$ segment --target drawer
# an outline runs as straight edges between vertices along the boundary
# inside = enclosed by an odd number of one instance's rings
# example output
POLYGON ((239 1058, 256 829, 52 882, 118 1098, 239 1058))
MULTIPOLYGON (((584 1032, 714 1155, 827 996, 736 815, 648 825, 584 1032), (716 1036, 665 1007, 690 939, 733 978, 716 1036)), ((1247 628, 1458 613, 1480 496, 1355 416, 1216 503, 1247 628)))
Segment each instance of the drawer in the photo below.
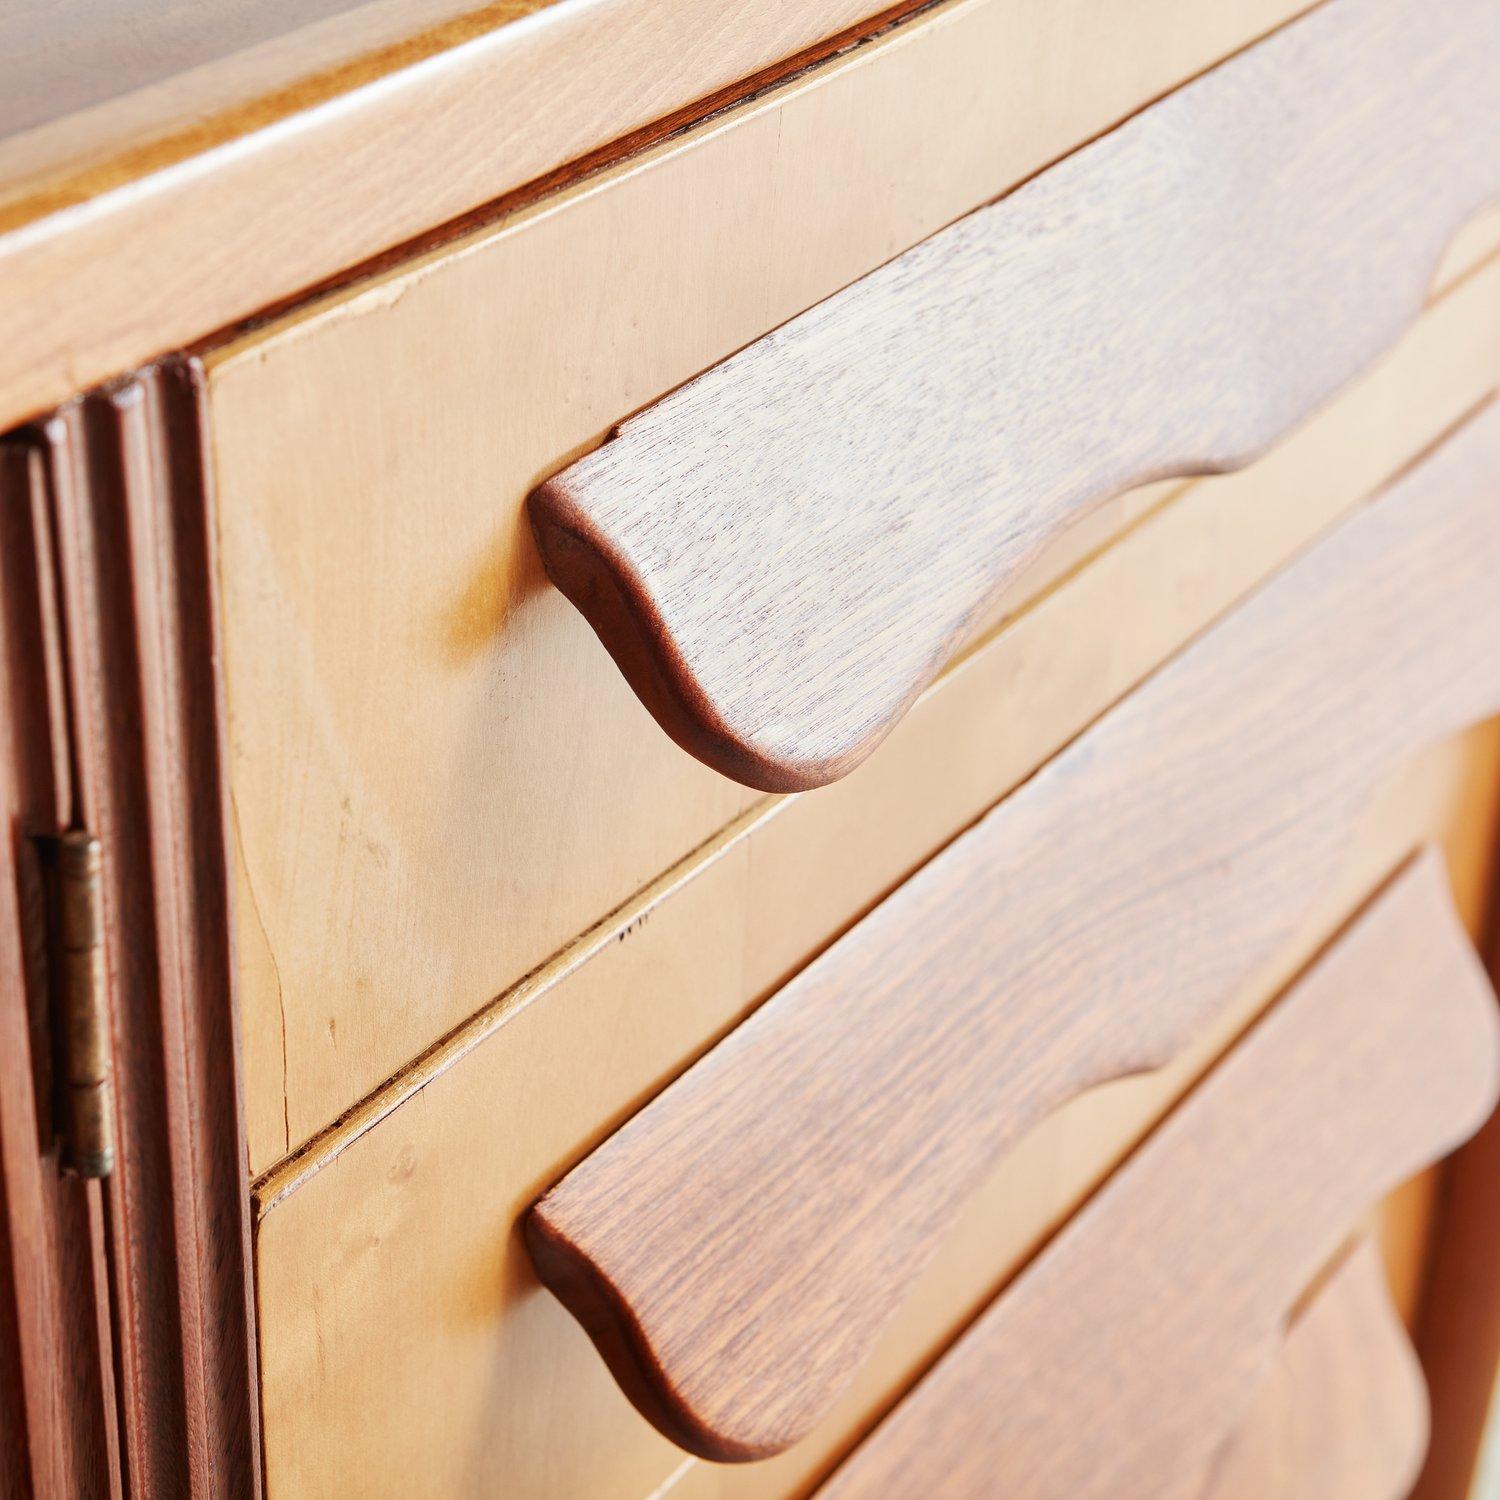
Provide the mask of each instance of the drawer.
MULTIPOLYGON (((1391 885, 979 1320, 818 1493, 827 1499, 990 1496, 998 1474, 1016 1500, 1199 1496, 1235 1492, 1235 1468, 1251 1465, 1257 1387, 1276 1380, 1277 1355, 1295 1364, 1305 1357, 1288 1316, 1369 1202, 1468 1137, 1489 1114, 1500 1091, 1500 1022, 1493 993, 1450 909, 1439 862, 1423 858, 1391 885)), ((1405 1389, 1404 1441, 1385 1483, 1358 1492, 1368 1500, 1404 1495, 1415 1470, 1410 1355, 1398 1350, 1389 1381, 1405 1389)), ((1372 1362, 1394 1333, 1378 1325, 1357 1330, 1353 1359, 1372 1362)), ((1342 1288, 1336 1270, 1304 1312, 1304 1329, 1342 1288)), ((1395 1434, 1377 1427, 1356 1436, 1368 1460, 1395 1434)), ((1348 1384, 1315 1387, 1315 1411, 1355 1392, 1348 1384)), ((1322 1458, 1335 1459, 1335 1422, 1321 1432, 1322 1458)), ((1253 1493, 1281 1500, 1299 1491, 1274 1484, 1253 1493)))
POLYGON ((1182 1500, 1398 1500, 1404 1500, 1422 1464, 1428 1429, 1428 1398, 1421 1367, 1391 1301, 1384 1268, 1372 1243, 1362 1242, 1349 1252, 1290 1318, 1285 1337, 1250 1404, 1208 1466, 1181 1489, 1182 1500))
POLYGON ((929 240, 623 424, 606 444, 536 490, 531 509, 547 572, 587 616, 644 702, 677 741, 731 777, 774 791, 807 788, 838 778, 870 752, 1030 554, 1106 495, 1162 474, 1235 468, 1303 418, 1395 338, 1425 291, 1440 253, 1458 226, 1500 190, 1500 15, 1484 0, 1447 6, 1440 23, 1423 5, 1333 2, 1177 92, 1008 196, 929 240))
MULTIPOLYGON (((706 972, 673 960, 674 944, 645 926, 582 969, 553 997, 602 1041, 581 1050, 560 1042, 545 1001, 518 1014, 499 1037, 431 1081, 262 1214, 255 1231, 264 1438, 270 1495, 320 1494, 336 1482, 368 1490, 419 1488, 432 1495, 504 1493, 526 1500, 571 1500, 580 1495, 642 1500, 670 1479, 682 1500, 770 1500, 802 1492, 951 1341, 1013 1272, 1337 923, 1358 889, 1424 836, 1449 840, 1464 907, 1476 923, 1485 897, 1477 827, 1495 822, 1483 799, 1500 771, 1500 742, 1493 734, 1432 759, 1389 802, 1337 892, 1309 921, 1307 934, 1242 988, 1218 1024, 1171 1069, 1102 1087, 1064 1107, 1028 1136, 975 1196, 835 1407, 811 1434, 776 1459, 726 1467, 690 1459, 636 1415, 569 1314, 536 1283, 520 1232, 525 1210, 588 1141, 615 1122, 623 1090, 637 1088, 667 1050, 639 1008, 640 997, 702 991, 706 972)), ((684 901, 680 920, 716 952, 727 933, 710 906, 684 901)), ((1421 1267, 1403 1267, 1402 1305, 1415 1308, 1421 1267)))
POLYGON ((544 1198, 528 1227, 537 1269, 577 1316, 641 1411, 684 1448, 718 1460, 765 1457, 800 1439, 830 1407, 968 1199, 1023 1133, 1067 1099, 1104 1080, 1165 1065, 1220 1012, 1237 987, 1295 935, 1308 907, 1337 874, 1358 819, 1387 777, 1421 747, 1500 710, 1500 671, 1486 662, 1485 633, 1500 625, 1500 408, 1492 404, 1428 458, 1280 574, 1125 700, 893 894, 544 1198))
MULTIPOLYGON (((270 1168, 748 809, 757 797, 678 752, 643 711, 582 619, 547 581, 529 535, 525 495, 628 415, 984 202, 1299 10, 1291 0, 1253 0, 1211 8, 1153 0, 1124 19, 1062 5, 1019 16, 1005 0, 969 0, 936 8, 783 87, 521 211, 201 352, 201 389, 217 514, 247 1125, 253 1171, 270 1168)), ((1446 215, 1384 191, 1373 217, 1351 209, 1342 246, 1385 245, 1379 338, 1415 312, 1446 215), (1423 224, 1420 246, 1383 224, 1397 205, 1396 222, 1423 224)), ((1236 461, 1270 426, 1212 439, 1192 419, 1165 467, 1236 461)), ((1144 319, 1138 340, 1169 365, 1190 363, 1177 322, 1144 319)), ((1251 372, 1216 345, 1197 354, 1216 390, 1236 391, 1251 372)), ((1114 211, 1128 219, 1146 184, 1121 180, 1114 211)), ((1223 143, 1234 181, 1256 181, 1256 164, 1223 143)), ((1400 179, 1420 191, 1444 176, 1424 160, 1400 179)), ((1366 113, 1426 139, 1396 106, 1366 113)), ((1078 364, 1072 378, 1106 390, 1110 371, 1078 364)), ((1337 374, 1346 379, 1375 346, 1357 340, 1337 374)), ((1185 206, 1211 200, 1193 187, 1208 158, 1181 183, 1185 206)), ((1110 483, 1142 477, 1135 454, 1110 483)), ((1366 0, 1337 0, 1340 14, 1361 14, 1366 0)), ((1315 285, 1310 307, 1339 310, 1315 285)))
MULTIPOLYGON (((730 839, 456 1042, 427 1072, 411 1075, 330 1137, 321 1156, 292 1164, 263 1180, 257 1241, 267 1460, 273 1493, 317 1491, 320 1462, 354 1483, 362 1474, 450 1493, 480 1490, 503 1474, 516 1495, 645 1495, 681 1465, 681 1455, 632 1414, 579 1334, 531 1278, 517 1228, 526 1206, 586 1148, 643 1102, 760 993, 753 967, 799 905, 797 887, 857 890, 843 863, 851 840, 878 848, 873 827, 891 786, 920 775, 923 792, 949 782, 940 748, 972 712, 945 717, 944 702, 979 704, 1031 669, 1004 654, 1022 620, 941 681, 877 758, 834 791, 789 800, 730 839), (445 1390, 440 1422, 425 1392, 445 1390)), ((782 1458, 737 1470, 724 1486, 771 1495, 803 1483, 971 1313, 990 1286, 1098 1176, 1415 839, 1451 830, 1479 843, 1494 814, 1471 794, 1495 768, 1493 735, 1433 760, 1346 849, 1361 802, 1355 785, 1379 782, 1389 741, 1366 742, 1346 714, 1383 719, 1390 692, 1411 703, 1399 733, 1420 740, 1483 710, 1448 697, 1458 673, 1488 670, 1451 627, 1484 630, 1494 591, 1480 587, 1490 535, 1487 489, 1436 482, 1465 468, 1462 447, 1370 509, 1276 582, 1281 604, 1257 599, 1272 674, 1317 636, 1318 609, 1343 610, 1329 659, 1339 693, 1252 694, 1238 658, 1210 633, 1168 671, 1196 659, 1195 748, 1230 754, 1253 702, 1291 742, 1307 737, 1311 782, 1296 795, 1349 805, 1322 874, 1268 886, 1245 853, 1213 897, 1233 904, 1227 945, 1205 914, 1193 983, 1217 976, 1221 989, 1180 1059, 1164 1073, 1096 1093, 1060 1111, 981 1185, 848 1390, 811 1435, 782 1458), (1352 579, 1326 588, 1307 566, 1334 545, 1352 579), (1400 513, 1411 530, 1374 544, 1369 517, 1400 513), (1408 649, 1381 652, 1416 619, 1408 649), (1428 691, 1444 701, 1441 716, 1427 718, 1428 691), (1407 559, 1404 579, 1388 574, 1390 557, 1407 559)), ((1142 580, 1199 551, 1211 568, 1246 552, 1276 497, 1300 518, 1317 502, 1319 422, 1254 470, 1192 486, 1027 616, 1050 641, 1074 592, 1137 556, 1142 580)), ((1180 911, 1162 894, 1132 908, 1142 928, 1182 938, 1180 911)), ((1061 844, 1038 887, 1038 902, 1070 900, 1075 868, 1061 844)), ((1107 804, 1111 758, 1095 754, 1096 773, 1058 778, 1107 804)), ((1346 454, 1368 454, 1370 434, 1390 434, 1361 407, 1346 454)), ((829 924, 825 908, 803 915, 803 957, 815 951, 829 924)), ((1258 803, 1244 787, 1233 806, 1261 818, 1276 787, 1258 803)), ((1107 595, 1082 593, 1077 604, 1091 624, 1107 595)), ((1481 894, 1472 872, 1461 881, 1468 910, 1481 894)), ((1146 994, 1160 964, 1131 973, 1146 994)), ((994 753, 976 743, 973 758, 994 774, 994 753)), ((1012 720, 1002 713, 993 746, 1004 746, 1012 720)), ((1001 812, 1047 782, 1035 777, 1001 812)), ((1480 861, 1454 845, 1461 871, 1480 861)), ((1412 411, 1398 391, 1389 415, 1412 411)))

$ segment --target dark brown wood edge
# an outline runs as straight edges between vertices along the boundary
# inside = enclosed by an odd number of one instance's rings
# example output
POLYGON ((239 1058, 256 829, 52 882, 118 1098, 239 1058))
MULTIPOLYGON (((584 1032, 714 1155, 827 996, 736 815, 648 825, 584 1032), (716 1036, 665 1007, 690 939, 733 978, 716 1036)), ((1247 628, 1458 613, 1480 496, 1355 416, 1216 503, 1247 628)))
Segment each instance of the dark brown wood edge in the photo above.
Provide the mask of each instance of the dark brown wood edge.
POLYGON ((35 840, 55 835, 71 817, 71 782, 59 669, 61 658, 44 460, 39 446, 23 437, 0 438, 0 815, 5 822, 0 844, 0 1494, 61 1500, 121 1494, 107 1239, 100 1186, 65 1173, 51 1109, 51 1027, 41 879, 35 840))
POLYGON ((1490 406, 1182 653, 920 871, 568 1174, 526 1218, 535 1268, 595 1339, 625 1393, 675 1441, 718 1461, 763 1457, 796 1442, 838 1396, 969 1194, 1026 1128, 1091 1085, 1168 1062, 1298 928, 1382 781, 1420 747, 1500 710, 1500 660, 1485 644, 1499 627, 1500 407, 1490 406))
POLYGON ((212 536, 199 439, 199 393, 194 368, 184 363, 152 370, 67 407, 40 429, 55 512, 77 780, 76 815, 103 842, 106 940, 115 1032, 119 1162, 105 1192, 112 1248, 124 1455, 129 1491, 136 1495, 252 1496, 260 1491, 248 1181, 241 1109, 230 939, 212 536))
POLYGON ((1245 1417, 1285 1345, 1287 1324, 1363 1209, 1474 1135, 1500 1098, 1500 1009, 1451 901, 1441 857, 1428 850, 1398 873, 959 1338, 817 1492, 821 1500, 943 1493, 945 1500, 987 1500, 997 1472, 1017 1500, 1187 1500, 1245 1417))
POLYGON ((1378 1245, 1368 1235, 1348 1246, 1289 1324, 1280 1351, 1239 1426, 1231 1433, 1205 1473, 1162 1500, 1370 1500, 1400 1500, 1407 1495, 1421 1465, 1429 1428, 1429 1401, 1421 1365, 1393 1301, 1378 1245))
MULTIPOLYGON (((1469 1492, 1490 1422, 1500 1410, 1500 1275, 1496 1275, 1500 1245, 1500 1118, 1498 1114, 1446 1165, 1433 1227, 1435 1246, 1427 1272, 1416 1338, 1432 1392, 1432 1433, 1427 1459, 1411 1500, 1448 1500, 1469 1492)), ((1500 857, 1500 829, 1495 829, 1490 841, 1492 858, 1487 946, 1492 977, 1500 981, 1500 879, 1496 879, 1496 857, 1500 857)))
POLYGON ((523 1222, 527 1248, 539 1278, 578 1321, 631 1403, 658 1431, 687 1452, 719 1462, 744 1462, 770 1456, 760 1445, 735 1443, 717 1426, 699 1418, 695 1404, 683 1396, 669 1370, 655 1354, 652 1340, 620 1287, 593 1264, 573 1241, 540 1213, 532 1211, 523 1222))
MULTIPOLYGON (((786 774, 739 736, 699 680, 649 589, 643 588, 638 574, 560 486, 550 480, 531 493, 528 509, 534 535, 549 578, 584 616, 647 711, 680 747, 733 780, 771 792, 795 792, 836 778, 842 770, 808 779, 797 773, 786 774)), ((903 714, 920 690, 915 687, 899 711, 903 714)))
POLYGON ((994 204, 927 241, 621 424, 609 441, 533 490, 528 510, 547 574, 586 618, 646 707, 680 746, 731 778, 768 791, 806 790, 846 774, 876 747, 1006 586, 1049 539, 1110 495, 1155 478, 1240 468, 1367 366, 1417 313, 1443 245, 1464 220, 1500 191, 1500 69, 1475 61, 1500 49, 1488 0, 1458 0, 1438 17, 1423 0, 1334 0, 1191 83, 994 204), (1204 248, 1213 237, 1245 259, 1216 279, 1204 248), (1224 208, 1223 181, 1243 183, 1244 207, 1224 208), (1358 129, 1365 154, 1352 161, 1349 132, 1358 129))

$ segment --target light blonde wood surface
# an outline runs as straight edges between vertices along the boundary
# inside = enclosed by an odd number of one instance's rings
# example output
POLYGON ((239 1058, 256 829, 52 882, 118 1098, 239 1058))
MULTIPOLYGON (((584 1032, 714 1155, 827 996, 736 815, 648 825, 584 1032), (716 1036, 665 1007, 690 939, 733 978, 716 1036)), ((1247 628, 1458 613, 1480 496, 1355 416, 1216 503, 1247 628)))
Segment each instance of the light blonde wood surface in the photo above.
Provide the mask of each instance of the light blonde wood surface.
POLYGON ((1241 1422, 1203 1475, 1166 1500, 1404 1500, 1420 1466, 1428 1432, 1426 1386, 1410 1340, 1393 1308, 1377 1247, 1362 1239, 1293 1319, 1273 1369, 1241 1422))
MULTIPOLYGON (((263 1170, 749 805, 752 798, 665 743, 580 619, 542 578, 520 508, 531 483, 619 416, 881 259, 1083 126, 1077 110, 988 85, 987 59, 1010 48, 1003 10, 945 10, 905 53, 868 49, 858 67, 747 110, 460 246, 224 347, 205 360, 220 530, 230 786, 236 823, 248 1122, 253 1170, 263 1170), (916 107, 953 150, 935 171, 926 133, 908 126, 916 107), (795 235, 798 256, 773 253, 795 235)), ((1092 45, 1073 57, 1083 98, 1113 97, 1097 69, 1123 67, 1120 52, 1092 45)))
MULTIPOLYGON (((786 1455, 757 1464, 724 1466, 695 1461, 682 1465, 666 1491, 677 1500, 776 1500, 805 1491, 945 1348, 1225 1045, 1273 994, 1287 985, 1369 889, 1409 850, 1429 836, 1445 838, 1460 908, 1471 935, 1479 931, 1490 892, 1496 831, 1500 824, 1500 723, 1434 750, 1388 791, 1373 815, 1338 887, 1309 919, 1305 935, 1232 1005, 1219 1032, 1166 1072, 1111 1084, 1079 1099, 1028 1137, 991 1180, 883 1340, 836 1415, 786 1455)), ((1422 1185, 1424 1177, 1398 1192, 1382 1207, 1378 1221, 1396 1303, 1409 1326, 1415 1315, 1424 1276, 1425 1211, 1410 1189, 1422 1185)))
POLYGON ((306 1157, 263 1180, 259 1260, 267 1456, 273 1494, 317 1493, 331 1481, 426 1485, 431 1493, 481 1493, 503 1473, 517 1496, 644 1495, 676 1473, 684 1495, 783 1495, 817 1474, 975 1311, 1014 1262, 1064 1213, 1374 879, 1422 834, 1451 832, 1465 913, 1476 913, 1493 814, 1497 737, 1490 732, 1435 751, 1375 816, 1341 883, 1300 940, 1239 998, 1219 1031, 1170 1072, 1097 1091, 1041 1129, 984 1188, 832 1416, 787 1456, 738 1470, 688 1464, 631 1412, 579 1331, 533 1282, 514 1226, 536 1193, 661 1086, 773 984, 1173 646, 1203 618, 1442 430, 1496 378, 1487 272, 1428 314, 1397 356, 1262 463, 1243 474, 1188 486, 943 678, 877 756, 836 789, 776 802, 480 1019, 449 1047, 361 1107, 306 1157), (440 1420, 430 1416, 432 1389, 446 1392, 440 1420))
POLYGON ((1500 192, 1500 9, 1490 0, 1333 1, 1195 80, 996 203, 950 227, 622 423, 604 445, 533 490, 528 509, 548 575, 586 616, 645 705, 680 745, 733 779, 768 790, 799 790, 838 779, 868 754, 968 633, 975 619, 1045 542, 1114 493, 1152 477, 1240 468, 1322 404, 1390 344, 1421 307, 1439 257, 1457 230, 1500 192))
POLYGON ((1483 968, 1453 914, 1440 861, 1421 857, 1388 886, 970 1329, 819 1491, 820 1500, 990 1500, 998 1475, 1014 1500, 1159 1500, 1184 1493, 1244 1416, 1276 1357, 1288 1315, 1370 1200, 1468 1138, 1490 1113, 1500 1092, 1500 1014, 1483 968))
POLYGON ((756 886, 755 907, 764 914, 746 948, 755 994, 768 990, 1045 759, 1215 614, 1451 427, 1500 381, 1494 329, 1500 321, 1500 266, 1485 266, 1426 315, 1393 355, 1304 429, 1247 472, 1188 485, 1159 485, 1130 496, 1114 546, 1096 533, 1087 555, 1065 548, 1067 569, 1044 568, 1026 606, 996 619, 996 631, 923 698, 912 724, 848 785, 762 802, 482 1011, 259 1182, 263 1201, 276 1198, 512 1014, 653 910, 665 896, 745 839, 787 852, 756 862, 776 875, 756 886), (802 840, 819 841, 838 860, 836 881, 794 857, 802 840), (1169 592, 1153 586, 1164 575, 1176 580, 1169 592))
MULTIPOLYGON (((1214 613, 1453 422, 1500 379, 1494 331, 1500 323, 1500 273, 1486 268, 1423 321, 1395 355, 1308 428, 1246 474, 1211 481, 1205 505, 1146 513, 1120 547, 1097 558, 1083 590, 1062 589, 1015 623, 965 705, 922 710, 935 721, 903 754, 888 753, 859 773, 871 789, 852 795, 839 786, 802 799, 764 804, 749 817, 771 816, 775 827, 758 836, 794 840, 804 826, 841 826, 847 849, 841 867, 862 895, 854 906, 815 876, 801 877, 796 862, 759 896, 768 909, 752 951, 760 986, 782 977, 809 941, 837 930, 1059 745, 1214 613), (911 814, 865 824, 858 815, 868 796, 911 814), (921 800, 910 796, 910 778, 933 764, 946 768, 921 800), (1170 569, 1179 582, 1167 595, 1152 592, 1152 581, 1170 569), (1254 505, 1262 506, 1264 521, 1246 521, 1254 505), (1108 634, 1096 628, 1100 617, 1116 621, 1108 634)), ((279 1009, 252 1010, 252 990, 244 1006, 252 1050, 259 1023, 272 1062, 282 1059, 279 1009)), ((358 991, 336 1012, 340 1028, 394 1026, 390 1012, 366 1014, 358 991)), ((461 1036, 413 1069, 404 1085, 414 1087, 466 1040, 461 1036)), ((556 969, 576 963, 579 946, 573 944, 523 989, 539 988, 556 969)), ((584 876, 612 853, 603 840, 581 846, 584 876)), ((448 928, 454 945, 466 939, 482 958, 489 929, 466 935, 456 922, 448 928)), ((355 1109, 365 1120, 382 1108, 382 1094, 355 1109)), ((283 1106, 279 1092, 271 1097, 278 1124, 283 1106)), ((1161 507, 1162 486, 1150 498, 1161 507)))
POLYGON ((551 0, 265 0, 253 6, 157 0, 126 8, 94 0, 66 0, 0 15, 0 258, 7 275, 0 324, 16 342, 0 369, 0 424, 91 381, 244 317, 642 130, 664 132, 880 25, 880 0, 798 0, 707 6, 700 0, 612 0, 563 5, 551 0), (84 250, 115 266, 120 295, 79 296, 82 289, 47 273, 84 250), (271 236, 248 247, 241 229, 255 221, 271 236), (27 376, 21 347, 43 359, 27 376), (46 302, 27 314, 21 293, 46 302), (58 322, 49 341, 42 314, 58 322))
MULTIPOLYGON (((870 0, 779 0, 773 5, 682 0, 610 0, 562 5, 510 0, 470 7, 425 0, 416 8, 388 0, 319 22, 0 143, 0 427, 64 398, 78 388, 209 333, 527 184, 579 157, 732 86, 872 14, 870 0)), ((949 0, 950 8, 988 11, 999 41, 971 56, 970 104, 1017 113, 1066 96, 1085 136, 1288 17, 1307 0, 1240 0, 1206 9, 1184 0, 1142 0, 1101 13, 1079 2, 1038 9, 1017 0, 949 0)), ((982 121, 957 115, 963 131, 983 133, 982 121)), ((1078 141, 1071 127, 1048 154, 1078 141)))

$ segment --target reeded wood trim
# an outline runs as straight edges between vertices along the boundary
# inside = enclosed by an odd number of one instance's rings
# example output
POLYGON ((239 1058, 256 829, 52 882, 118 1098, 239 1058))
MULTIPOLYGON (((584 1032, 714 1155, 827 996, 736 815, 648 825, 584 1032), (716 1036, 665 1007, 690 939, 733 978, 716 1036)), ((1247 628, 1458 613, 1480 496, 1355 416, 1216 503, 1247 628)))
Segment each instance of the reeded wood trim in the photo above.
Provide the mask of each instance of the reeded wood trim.
POLYGON ((622 424, 612 439, 532 492, 531 519, 549 575, 588 619, 645 705, 679 744, 729 777, 765 790, 807 789, 846 774, 878 744, 1006 585, 1048 540, 1093 506, 1140 481, 1239 467, 1312 412, 1392 342, 1421 308, 1443 247, 1466 219, 1500 191, 1500 9, 1490 0, 1334 0, 1199 79, 993 205, 929 240, 622 424))
POLYGON ((228 921, 212 566, 191 371, 154 370, 68 407, 40 429, 57 535, 75 782, 74 819, 102 842, 106 953, 115 1033, 118 1154, 105 1196, 112 1259, 125 1470, 131 1495, 253 1496, 259 1488, 246 1157, 240 1108, 228 921))
POLYGON ((1429 855, 1393 884, 958 1342, 819 1492, 823 1500, 942 1494, 946 1500, 993 1497, 996 1474, 1013 1500, 1153 1500, 1186 1493, 1246 1410, 1273 1360, 1290 1308, 1366 1206, 1472 1134, 1493 1107, 1500 1087, 1500 1018, 1493 993, 1451 906, 1440 861, 1429 855))
POLYGON ((72 796, 48 487, 43 452, 25 436, 0 439, 0 819, 5 831, 0 843, 0 1494, 51 1500, 120 1495, 121 1479, 103 1192, 99 1186, 64 1172, 53 1113, 52 1051, 43 893, 35 838, 50 838, 70 823, 72 796))
POLYGON ((1336 873, 1358 818, 1384 780, 1416 749, 1500 710, 1500 525, 1500 409, 1493 405, 1177 657, 931 862, 555 1187, 529 1216, 527 1232, 539 1273, 588 1329, 627 1394, 670 1438, 706 1457, 741 1460, 778 1452, 804 1434, 841 1391, 968 1196, 1023 1131, 1088 1086, 1168 1062, 1297 929, 1309 902, 1336 873))

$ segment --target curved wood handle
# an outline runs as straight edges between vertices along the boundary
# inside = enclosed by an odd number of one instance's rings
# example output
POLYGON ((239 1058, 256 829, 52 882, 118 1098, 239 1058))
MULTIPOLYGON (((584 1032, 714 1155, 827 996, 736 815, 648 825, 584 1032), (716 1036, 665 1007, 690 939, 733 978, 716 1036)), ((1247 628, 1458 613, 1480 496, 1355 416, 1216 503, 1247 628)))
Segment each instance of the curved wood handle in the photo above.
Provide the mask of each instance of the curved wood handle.
POLYGON ((1419 1472, 1429 1438, 1427 1393, 1420 1363, 1392 1303, 1377 1246, 1364 1239, 1351 1252, 1292 1325, 1274 1366, 1247 1414, 1210 1465, 1209 1471, 1162 1500, 1405 1500, 1419 1472))
POLYGON ((530 1214, 527 1230, 538 1272, 583 1323, 635 1404, 677 1443, 713 1459, 745 1459, 777 1452, 805 1433, 841 1391, 962 1206, 1013 1142, 1045 1114, 1094 1083, 1165 1063, 1297 932, 1310 902, 1335 874, 1357 821, 1383 779, 1421 746, 1500 710, 1500 408, 1494 405, 1211 629, 915 875, 576 1168, 530 1214))
POLYGON ((1428 858, 1394 884, 997 1300, 820 1491, 821 1500, 941 1495, 947 1500, 990 1500, 999 1475, 1009 1500, 1160 1500, 1210 1469, 1213 1456, 1243 1419, 1276 1356, 1289 1309, 1365 1207, 1470 1135, 1490 1112, 1500 1089, 1500 1024, 1493 995, 1448 900, 1439 860, 1428 858))
POLYGON ((768 791, 809 788, 843 776, 884 737, 1003 586, 1043 543, 1096 503, 1146 479, 1239 467, 1302 419, 1383 350, 1418 310, 1441 250, 1465 217, 1500 191, 1500 9, 1490 0, 1331 0, 1315 12, 1189 85, 995 204, 915 248, 623 424, 604 446, 540 486, 529 499, 533 528, 549 575, 588 619, 648 709, 679 744, 726 775, 768 791))

